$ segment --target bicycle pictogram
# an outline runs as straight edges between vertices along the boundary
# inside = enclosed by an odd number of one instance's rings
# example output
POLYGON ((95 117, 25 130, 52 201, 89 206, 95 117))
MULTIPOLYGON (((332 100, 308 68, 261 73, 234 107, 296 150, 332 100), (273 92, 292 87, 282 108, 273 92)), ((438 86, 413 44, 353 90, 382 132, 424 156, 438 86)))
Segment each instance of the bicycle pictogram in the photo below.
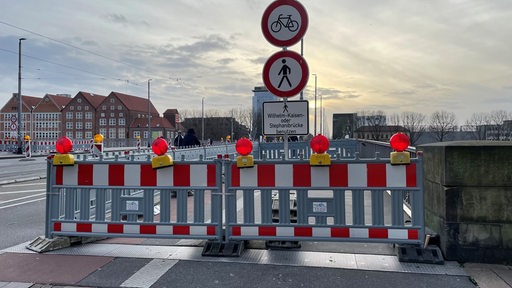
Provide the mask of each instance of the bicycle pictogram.
POLYGON ((271 23, 271 30, 275 33, 279 32, 282 28, 282 27, 287 28, 290 32, 294 32, 298 30, 299 26, 299 25, 298 21, 294 20, 292 20, 292 15, 284 16, 282 15, 284 14, 279 14, 278 19, 271 23))

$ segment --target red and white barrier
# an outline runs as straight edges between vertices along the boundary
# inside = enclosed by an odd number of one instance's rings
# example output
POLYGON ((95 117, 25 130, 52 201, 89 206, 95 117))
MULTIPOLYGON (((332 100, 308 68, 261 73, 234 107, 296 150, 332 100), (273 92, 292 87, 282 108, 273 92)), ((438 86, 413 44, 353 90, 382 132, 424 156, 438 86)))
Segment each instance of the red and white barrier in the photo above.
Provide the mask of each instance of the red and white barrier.
POLYGON ((72 233, 76 232, 81 233, 96 233, 125 234, 148 235, 173 235, 196 236, 215 236, 217 231, 215 225, 174 225, 152 224, 117 224, 95 223, 75 223, 53 222, 54 231, 59 232, 65 232, 72 233))
POLYGON ((329 166, 318 167, 307 164, 257 164, 253 169, 238 169, 235 163, 231 168, 231 185, 234 187, 348 187, 416 187, 417 182, 416 175, 416 164, 404 165, 392 165, 388 163, 375 163, 333 164, 329 166))
POLYGON ((217 185, 216 173, 218 167, 214 164, 177 164, 173 166, 157 169, 153 169, 151 164, 86 164, 82 163, 72 166, 60 166, 56 167, 56 185, 100 186, 170 186, 185 187, 189 186, 206 187, 212 187, 217 185))

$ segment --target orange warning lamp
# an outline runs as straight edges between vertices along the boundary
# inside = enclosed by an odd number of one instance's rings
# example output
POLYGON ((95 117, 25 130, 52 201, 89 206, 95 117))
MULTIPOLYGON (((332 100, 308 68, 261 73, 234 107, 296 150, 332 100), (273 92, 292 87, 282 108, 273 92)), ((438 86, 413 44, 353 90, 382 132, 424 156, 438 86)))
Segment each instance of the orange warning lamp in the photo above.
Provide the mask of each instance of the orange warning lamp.
POLYGON ((331 164, 331 160, 329 154, 325 153, 328 149, 330 144, 328 138, 320 134, 319 134, 317 135, 311 139, 310 144, 311 149, 315 152, 315 153, 311 155, 310 160, 310 165, 313 166, 327 166, 331 164))
POLYGON ((55 155, 53 158, 53 165, 74 165, 74 156, 68 153, 72 150, 73 147, 72 142, 69 138, 65 137, 61 137, 56 143, 56 150, 59 154, 55 155))
POLYGON ((254 158, 252 155, 248 155, 252 152, 253 146, 252 142, 248 139, 244 137, 236 141, 235 146, 236 150, 241 156, 237 156, 237 167, 240 168, 246 168, 253 167, 254 165, 254 158))
POLYGON ((393 165, 410 164, 410 156, 409 152, 404 151, 409 147, 410 141, 408 136, 404 133, 398 132, 393 135, 390 139, 390 144, 395 152, 391 152, 390 157, 390 163, 393 165))
POLYGON ((95 134, 94 139, 93 138, 94 143, 102 143, 104 139, 104 136, 101 134, 95 134))
POLYGON ((29 135, 25 135, 24 138, 25 141, 30 141, 31 139, 29 135))
POLYGON ((155 169, 161 168, 173 165, 173 161, 171 156, 166 154, 166 151, 167 153, 169 147, 167 141, 160 137, 154 140, 152 144, 152 148, 153 152, 158 156, 152 158, 152 168, 155 169))

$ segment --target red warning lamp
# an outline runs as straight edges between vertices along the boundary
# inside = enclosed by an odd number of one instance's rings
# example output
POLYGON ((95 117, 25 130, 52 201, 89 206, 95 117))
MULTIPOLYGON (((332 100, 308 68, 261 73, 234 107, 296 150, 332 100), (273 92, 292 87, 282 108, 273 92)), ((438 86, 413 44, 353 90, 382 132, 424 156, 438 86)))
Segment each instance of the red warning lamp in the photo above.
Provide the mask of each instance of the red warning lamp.
POLYGON ((390 139, 390 144, 393 149, 394 150, 398 152, 402 152, 406 150, 410 144, 410 141, 407 135, 403 133, 399 132, 393 135, 390 139))
POLYGON ((310 144, 311 149, 316 153, 311 155, 310 160, 310 166, 327 166, 331 164, 331 160, 329 154, 325 153, 328 149, 330 144, 328 138, 320 134, 319 134, 311 139, 310 144))
POLYGON ((253 146, 252 142, 248 139, 244 137, 237 141, 235 146, 236 150, 240 155, 245 156, 249 155, 252 152, 253 146))
POLYGON ((409 146, 410 142, 409 138, 405 133, 398 132, 393 135, 390 139, 390 144, 395 152, 391 152, 390 157, 390 163, 393 165, 410 164, 410 156, 409 152, 404 152, 409 146))
POLYGON ((171 157, 165 153, 167 152, 169 147, 167 141, 160 137, 154 140, 152 144, 152 148, 153 152, 158 156, 153 157, 152 162, 152 168, 156 169, 174 165, 173 164, 173 161, 171 157))
POLYGON ((330 144, 328 138, 320 134, 319 134, 312 138, 312 139, 310 143, 310 146, 314 152, 319 154, 324 153, 328 150, 330 144))
POLYGON ((237 141, 235 147, 237 152, 242 156, 237 156, 237 167, 240 168, 246 168, 253 167, 254 165, 254 159, 252 155, 248 155, 252 152, 253 146, 252 142, 248 139, 244 137, 238 140, 237 141))
POLYGON ((156 155, 161 156, 165 154, 168 150, 169 147, 167 141, 166 141, 162 138, 157 138, 153 141, 152 146, 152 150, 156 155))
POLYGON ((74 156, 68 153, 72 150, 73 146, 72 142, 69 138, 65 137, 61 137, 56 143, 56 150, 59 154, 55 155, 53 158, 53 165, 74 165, 74 156))

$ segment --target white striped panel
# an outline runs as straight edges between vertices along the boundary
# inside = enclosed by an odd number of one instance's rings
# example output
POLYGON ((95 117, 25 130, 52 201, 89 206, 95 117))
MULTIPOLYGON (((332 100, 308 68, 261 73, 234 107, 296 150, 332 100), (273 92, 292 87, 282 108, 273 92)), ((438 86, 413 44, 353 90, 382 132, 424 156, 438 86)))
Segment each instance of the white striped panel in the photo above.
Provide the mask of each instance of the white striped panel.
POLYGON ((159 235, 172 235, 172 227, 167 225, 156 225, 156 234, 159 235))
POLYGON ((94 186, 103 185, 109 185, 108 181, 109 175, 108 164, 96 164, 94 165, 93 166, 93 184, 94 186))
POLYGON ((173 168, 172 166, 168 166, 166 167, 160 168, 156 170, 157 184, 157 186, 174 186, 174 177, 173 168))
POLYGON ((329 227, 313 227, 312 232, 312 236, 315 237, 331 237, 331 228, 329 227))
POLYGON ((276 187, 289 187, 293 186, 293 165, 277 164, 275 166, 275 183, 276 187))
MULTIPOLYGON (((258 227, 249 227, 245 226, 247 227, 241 227, 241 236, 259 236, 258 233, 258 227)), ((242 168, 241 170, 243 170, 242 168)))
POLYGON ((256 166, 252 168, 248 168, 240 169, 240 186, 257 186, 257 166, 256 166))
POLYGON ((190 235, 207 235, 207 227, 205 226, 190 226, 190 235))
POLYGON ((350 238, 369 238, 369 230, 366 228, 350 228, 349 231, 350 232, 349 234, 350 238))
POLYGON ((156 282, 179 261, 177 260, 154 259, 135 273, 129 278, 120 285, 122 287, 133 287, 148 288, 152 286, 156 282))
POLYGON ((388 232, 388 239, 403 239, 407 240, 408 238, 408 230, 398 229, 389 229, 388 232))
POLYGON ((367 187, 367 165, 365 164, 348 164, 348 186, 351 187, 367 187))
POLYGON ((284 236, 293 237, 295 236, 294 231, 294 227, 276 227, 276 236, 284 236))
POLYGON ((77 185, 78 183, 78 165, 74 165, 72 166, 64 166, 63 169, 63 185, 77 185))
POLYGON ((124 169, 125 173, 125 177, 124 182, 126 186, 140 186, 140 168, 140 164, 125 164, 125 168, 124 169))
POLYGON ((64 232, 75 232, 77 231, 77 227, 76 223, 61 223, 61 231, 64 232))
POLYGON ((392 165, 388 163, 387 165, 386 163, 386 183, 388 187, 406 187, 406 166, 404 165, 392 165))
POLYGON ((207 185, 207 166, 205 165, 190 165, 190 185, 193 186, 206 187, 207 185))
POLYGON ((108 229, 108 225, 106 224, 101 224, 93 223, 92 226, 92 232, 95 233, 107 233, 108 229))
POLYGON ((311 169, 311 186, 314 187, 329 187, 329 166, 312 166, 311 169))
POLYGON ((123 230, 125 234, 140 234, 140 225, 133 225, 125 224, 124 226, 124 230, 123 230))

